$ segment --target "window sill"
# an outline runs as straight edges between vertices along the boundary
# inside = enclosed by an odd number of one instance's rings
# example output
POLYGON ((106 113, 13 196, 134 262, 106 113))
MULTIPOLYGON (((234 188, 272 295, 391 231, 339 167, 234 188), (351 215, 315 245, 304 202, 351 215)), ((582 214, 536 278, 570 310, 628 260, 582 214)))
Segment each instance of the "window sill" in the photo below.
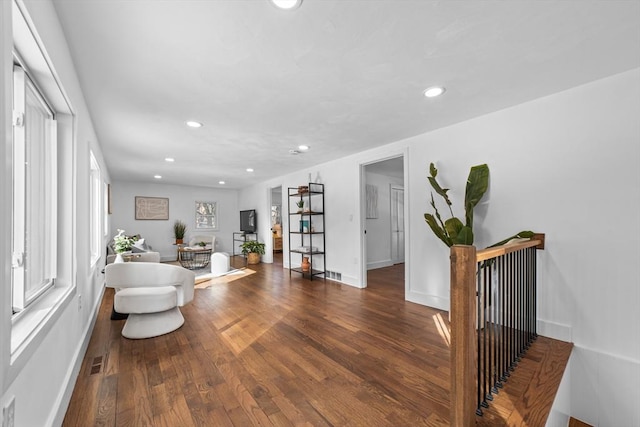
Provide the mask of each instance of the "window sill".
POLYGON ((9 370, 9 383, 15 378, 44 339, 70 302, 75 294, 75 289, 69 284, 58 284, 49 290, 36 301, 12 319, 11 338, 11 366, 9 370))

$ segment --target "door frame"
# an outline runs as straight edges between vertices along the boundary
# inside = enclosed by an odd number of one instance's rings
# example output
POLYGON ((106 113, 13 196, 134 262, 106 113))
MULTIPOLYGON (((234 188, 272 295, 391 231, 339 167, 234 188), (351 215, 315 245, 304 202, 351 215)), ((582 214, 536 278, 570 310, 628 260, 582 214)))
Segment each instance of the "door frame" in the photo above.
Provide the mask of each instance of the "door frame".
MULTIPOLYGON (((262 256, 262 262, 267 263, 273 263, 273 234, 271 230, 271 209, 273 202, 272 197, 272 193, 274 189, 281 188, 281 192, 284 187, 282 183, 274 186, 267 186, 267 208, 266 210, 268 214, 266 224, 268 224, 269 234, 269 239, 265 239, 265 255, 262 256)), ((282 207, 281 205, 281 219, 282 217, 282 207)), ((283 257, 283 268, 284 266, 284 255, 283 257)), ((280 225, 284 227, 284 223, 280 225)), ((285 222, 282 219, 281 222, 285 222)), ((283 249, 283 255, 284 253, 284 247, 283 249)), ((284 228, 283 231, 284 234, 284 228)))
MULTIPOLYGON (((403 195, 403 207, 402 205, 403 215, 402 219, 403 225, 403 246, 406 239, 406 233, 404 229, 406 225, 404 217, 405 213, 404 202, 404 197, 405 193, 404 182, 403 185, 393 184, 389 184, 390 198, 390 203, 393 208, 393 198, 391 197, 393 190, 401 190, 403 195)), ((391 246, 390 251, 390 258, 392 263, 395 264, 405 262, 404 251, 402 260, 393 258, 393 251, 391 246)), ((391 221, 390 224, 390 228, 391 240, 393 240, 393 222, 391 221)), ((393 215, 391 215, 391 219, 393 219, 393 215)))
POLYGON ((409 239, 405 237, 410 235, 409 182, 408 147, 392 151, 386 154, 388 155, 381 154, 359 162, 359 175, 360 201, 359 206, 360 210, 359 215, 360 249, 359 254, 360 284, 360 288, 367 288, 367 261, 366 238, 366 166, 372 164, 391 159, 401 157, 403 160, 403 179, 405 216, 404 214, 405 236, 404 243, 405 257, 404 270, 405 300, 410 288, 410 277, 409 273, 410 265, 410 258, 409 239))

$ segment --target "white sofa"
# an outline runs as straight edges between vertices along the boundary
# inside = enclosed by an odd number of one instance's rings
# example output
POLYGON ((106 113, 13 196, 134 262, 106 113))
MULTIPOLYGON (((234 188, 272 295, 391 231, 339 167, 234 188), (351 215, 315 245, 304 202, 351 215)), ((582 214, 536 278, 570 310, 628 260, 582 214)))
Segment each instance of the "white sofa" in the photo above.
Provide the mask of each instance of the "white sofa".
POLYGON ((216 236, 214 235, 202 234, 200 235, 194 235, 190 237, 189 244, 190 247, 197 247, 202 242, 206 243, 206 247, 212 249, 212 252, 215 252, 215 244, 216 236))
MULTIPOLYGON (((144 238, 138 238, 138 239, 131 248, 131 253, 127 255, 127 261, 140 262, 160 262, 160 253, 152 251, 152 248, 146 244, 144 238)), ((111 264, 114 262, 117 255, 114 248, 114 242, 112 241, 107 247, 107 251, 106 264, 111 264)))
POLYGON ((124 337, 134 339, 148 338, 172 332, 184 324, 184 319, 178 307, 183 306, 193 300, 195 280, 195 273, 176 265, 142 262, 108 264, 105 269, 106 286, 115 288, 114 307, 116 312, 129 314, 122 331, 124 337))

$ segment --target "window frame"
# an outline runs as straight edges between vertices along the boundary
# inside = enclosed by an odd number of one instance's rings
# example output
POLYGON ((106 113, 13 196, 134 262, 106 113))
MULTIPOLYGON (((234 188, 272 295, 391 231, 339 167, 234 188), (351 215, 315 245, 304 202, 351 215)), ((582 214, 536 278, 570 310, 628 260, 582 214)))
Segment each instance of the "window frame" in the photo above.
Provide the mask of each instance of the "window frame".
POLYGON ((102 242, 104 238, 104 229, 103 220, 104 216, 103 207, 104 201, 102 173, 100 166, 92 150, 89 151, 90 159, 90 183, 89 187, 90 195, 90 248, 91 252, 90 261, 90 267, 95 266, 102 256, 102 242))
POLYGON ((12 251, 12 272, 11 276, 12 310, 14 315, 19 314, 55 285, 57 261, 57 129, 54 111, 47 99, 31 77, 28 71, 16 56, 13 69, 13 144, 12 251), (34 116, 36 121, 40 119, 41 127, 33 127, 30 115, 39 109, 40 117, 34 116), (39 283, 35 285, 31 275, 37 274, 39 283), (36 226, 42 228, 36 232, 36 226), (30 264, 38 267, 29 268, 30 264))

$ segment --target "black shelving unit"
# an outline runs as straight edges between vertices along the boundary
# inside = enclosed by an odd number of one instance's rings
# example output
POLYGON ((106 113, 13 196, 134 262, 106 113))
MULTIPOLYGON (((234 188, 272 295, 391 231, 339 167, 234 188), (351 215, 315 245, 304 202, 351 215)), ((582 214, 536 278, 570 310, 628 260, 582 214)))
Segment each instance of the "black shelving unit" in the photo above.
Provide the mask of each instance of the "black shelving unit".
POLYGON ((288 215, 289 271, 299 273, 311 280, 318 276, 326 277, 325 234, 325 219, 324 212, 325 208, 324 189, 324 184, 310 183, 308 185, 288 188, 288 215), (303 257, 308 257, 311 264, 309 271, 303 271, 302 266, 303 257), (292 267, 292 261, 300 261, 299 267, 292 267), (301 210, 296 204, 303 201, 304 205, 301 210))

